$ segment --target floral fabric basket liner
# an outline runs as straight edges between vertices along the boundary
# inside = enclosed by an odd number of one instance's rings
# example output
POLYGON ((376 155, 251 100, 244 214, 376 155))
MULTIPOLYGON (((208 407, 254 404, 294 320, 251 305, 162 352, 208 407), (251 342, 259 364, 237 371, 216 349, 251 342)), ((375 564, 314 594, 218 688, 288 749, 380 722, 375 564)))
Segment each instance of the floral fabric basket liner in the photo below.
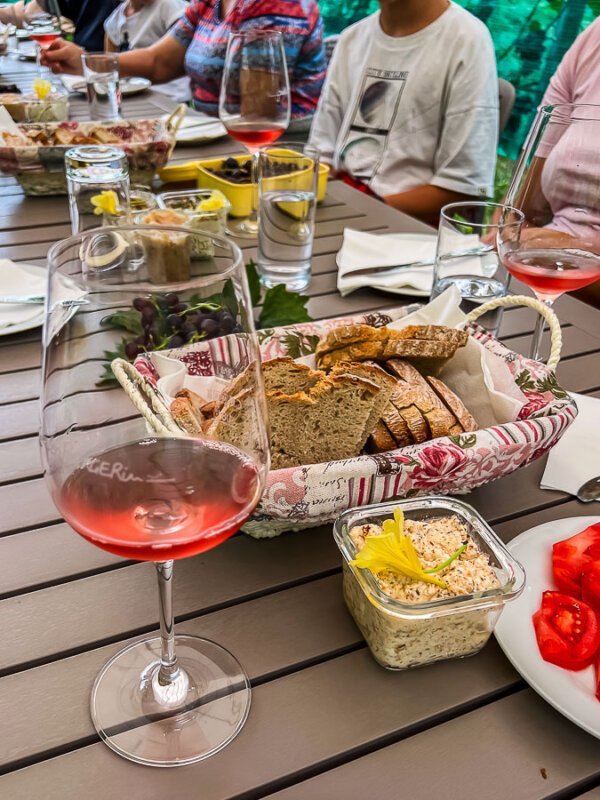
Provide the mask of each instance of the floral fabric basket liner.
MULTIPOLYGON (((399 497, 412 497, 429 494, 460 494, 505 475, 543 455, 556 443, 577 414, 576 402, 557 384, 553 369, 515 354, 481 327, 471 323, 466 328, 482 346, 504 362, 510 379, 525 398, 515 421, 494 425, 474 432, 439 438, 381 454, 361 456, 346 460, 270 471, 259 507, 242 530, 257 538, 274 536, 284 531, 301 529, 332 521, 341 512, 350 507, 377 503, 399 497)), ((320 338, 332 328, 349 323, 364 323, 379 326, 390 323, 406 315, 406 309, 399 308, 380 313, 358 315, 261 331, 258 332, 263 361, 282 356, 305 357, 313 353, 320 338)), ((197 343, 182 350, 166 351, 164 355, 181 360, 189 376, 214 376, 231 379, 231 365, 240 362, 234 335, 197 343)), ((156 394, 159 375, 148 354, 136 358, 135 366, 139 374, 156 394)), ((554 317, 555 328, 560 349, 560 329, 554 317)))
MULTIPOLYGON (((130 173, 152 177, 160 169, 165 166, 174 148, 176 131, 185 113, 185 106, 179 106, 167 120, 156 119, 110 122, 80 122, 70 121, 58 123, 32 123, 18 126, 21 131, 40 130, 50 132, 59 128, 86 135, 92 131, 101 128, 117 137, 120 141, 110 143, 122 148, 127 155, 130 173)), ((56 193, 66 190, 66 178, 64 174, 64 160, 66 151, 74 144, 6 146, 0 136, 0 170, 16 177, 26 190, 31 186, 33 193, 56 193), (45 175, 49 180, 52 173, 57 174, 51 182, 51 191, 36 191, 31 182, 43 182, 45 175), (60 176, 60 182, 55 181, 60 176)))

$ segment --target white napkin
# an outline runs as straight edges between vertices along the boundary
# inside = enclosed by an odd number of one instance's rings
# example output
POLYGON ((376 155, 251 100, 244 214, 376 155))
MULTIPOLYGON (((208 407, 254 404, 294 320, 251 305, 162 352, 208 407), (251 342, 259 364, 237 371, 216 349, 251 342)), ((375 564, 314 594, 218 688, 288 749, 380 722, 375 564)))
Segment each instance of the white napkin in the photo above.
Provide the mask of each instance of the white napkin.
MULTIPOLYGON (((392 267, 435 258, 437 238, 435 234, 373 234, 346 228, 342 247, 337 255, 338 275, 337 288, 343 296, 359 288, 367 287, 396 292, 400 292, 405 289, 427 295, 432 291, 433 267, 422 266, 411 269, 400 269, 388 275, 374 273, 357 275, 352 274, 354 270, 370 267, 392 267)), ((485 256, 470 256, 453 262, 448 274, 460 274, 466 271, 470 274, 488 274, 490 267, 486 262, 492 260, 494 273, 497 266, 497 257, 492 253, 485 256)), ((475 248, 479 245, 479 238, 474 234, 467 235, 457 234, 456 250, 475 248)))
POLYGON ((577 403, 578 415, 560 440, 550 451, 540 485, 541 489, 552 489, 567 492, 574 495, 584 482, 600 474, 600 428, 598 423, 600 419, 600 399, 574 393, 570 393, 577 403))
POLYGON ((60 79, 68 92, 86 92, 86 82, 82 75, 77 75, 61 74, 60 79))
MULTIPOLYGON (((46 273, 38 272, 33 273, 27 271, 26 266, 18 265, 8 259, 0 259, 0 295, 35 295, 46 296, 46 273)), ((43 304, 0 304, 0 329, 5 329, 34 319, 43 315, 44 308, 43 304)))
MULTIPOLYGON (((176 140, 182 142, 189 140, 192 141, 205 137, 210 138, 215 138, 226 135, 227 132, 225 127, 217 118, 198 112, 188 111, 177 131, 176 136, 176 140)), ((167 120, 170 115, 165 115, 162 119, 167 120)))
POLYGON ((223 379, 212 376, 196 376, 187 374, 185 366, 181 361, 153 351, 150 355, 152 363, 161 377, 157 380, 157 388, 169 404, 173 401, 177 392, 184 388, 188 389, 196 393, 207 403, 217 399, 229 382, 223 379))

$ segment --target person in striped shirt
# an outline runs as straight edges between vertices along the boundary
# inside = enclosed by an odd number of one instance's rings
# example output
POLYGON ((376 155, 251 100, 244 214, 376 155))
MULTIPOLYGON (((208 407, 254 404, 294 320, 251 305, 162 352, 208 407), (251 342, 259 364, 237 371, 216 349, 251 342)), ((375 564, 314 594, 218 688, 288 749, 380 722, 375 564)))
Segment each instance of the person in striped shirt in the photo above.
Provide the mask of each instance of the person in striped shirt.
MULTIPOLYGON (((119 69, 121 76, 138 76, 147 78, 156 83, 166 82, 185 74, 190 76, 194 103, 198 109, 212 116, 218 116, 218 98, 229 32, 257 28, 280 30, 283 36, 290 79, 292 120, 311 117, 317 106, 326 71, 322 22, 316 0, 192 0, 179 20, 167 34, 149 47, 119 54, 119 69)), ((43 52, 43 63, 57 73, 81 74, 81 48, 59 38, 43 52)))

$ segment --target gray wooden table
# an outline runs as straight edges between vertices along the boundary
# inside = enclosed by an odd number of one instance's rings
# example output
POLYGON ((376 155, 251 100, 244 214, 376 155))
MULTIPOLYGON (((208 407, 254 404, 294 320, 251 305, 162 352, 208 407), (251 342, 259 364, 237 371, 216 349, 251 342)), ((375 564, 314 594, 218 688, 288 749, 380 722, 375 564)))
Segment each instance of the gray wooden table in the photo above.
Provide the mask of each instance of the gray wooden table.
MULTIPOLYGON (((493 639, 477 657, 401 673, 389 673, 375 665, 345 608, 341 595, 340 559, 328 526, 259 542, 239 534, 210 552, 176 563, 175 598, 178 631, 212 637, 235 653, 247 669, 254 687, 251 714, 243 731, 225 750, 197 765, 167 771, 141 767, 119 758, 98 741, 89 718, 88 699, 93 679, 103 663, 130 639, 157 628, 156 590, 152 564, 127 562, 89 545, 60 520, 42 480, 37 441, 41 351, 39 331, 0 338, 0 774, 1 800, 107 800, 111 798, 200 800, 320 800, 380 798, 523 800, 600 800, 600 743, 562 717, 534 693, 512 668, 493 639)), ((423 225, 335 181, 318 211, 309 311, 319 318, 411 301, 364 289, 343 299, 337 294, 335 258, 345 226, 374 231, 419 231, 423 225)), ((467 496, 506 542, 533 524, 594 511, 563 493, 539 490, 543 460, 467 496)), ((0 233, 1 256, 42 265, 49 245, 70 232, 65 198, 24 198, 12 180, 1 178, 0 233)), ((557 377, 567 388, 600 397, 600 312, 566 297, 556 307, 563 323, 564 349, 557 377)), ((526 351, 535 316, 525 308, 505 311, 500 336, 513 350, 526 351)), ((226 139, 198 148, 177 148, 173 161, 236 151, 240 146, 226 139)), ((147 115, 154 96, 137 98, 147 115)), ((246 256, 254 255, 252 244, 240 240, 246 256)))

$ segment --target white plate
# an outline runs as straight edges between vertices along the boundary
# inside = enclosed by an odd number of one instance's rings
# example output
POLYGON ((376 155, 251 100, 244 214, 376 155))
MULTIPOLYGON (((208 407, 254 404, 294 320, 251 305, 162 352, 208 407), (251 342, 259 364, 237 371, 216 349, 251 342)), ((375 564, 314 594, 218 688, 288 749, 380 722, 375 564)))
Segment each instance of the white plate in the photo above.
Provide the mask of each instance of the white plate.
POLYGON ((152 85, 151 81, 147 79, 139 77, 128 77, 130 78, 125 78, 119 81, 119 87, 122 95, 127 96, 135 95, 145 91, 152 85))
MULTIPOLYGON (((407 286, 406 287, 400 286, 396 288, 391 288, 387 286, 380 286, 374 283, 370 286, 378 290, 390 293, 410 296, 425 297, 429 297, 432 289, 423 290, 407 286)), ((421 242, 430 238, 434 244, 437 240, 437 234, 428 234, 392 233, 390 234, 379 234, 383 237, 395 239, 400 239, 404 241, 416 241, 421 242)), ((430 269, 433 282, 433 267, 424 267, 420 269, 430 269)), ((373 275, 373 281, 376 281, 376 275, 373 275)))
POLYGON ((542 591, 556 589, 553 579, 551 565, 552 545, 556 542, 579 533, 587 527, 600 521, 598 516, 584 516, 553 521, 537 526, 521 534, 508 544, 509 549, 525 568, 527 579, 527 584, 521 596, 513 602, 506 605, 495 629, 495 635, 502 649, 515 668, 538 694, 574 723, 596 737, 600 739, 600 703, 595 697, 595 671, 593 666, 579 672, 568 671, 544 661, 539 652, 531 616, 540 608, 542 591))
MULTIPOLYGON (((44 320, 44 304, 39 304, 40 311, 38 315, 27 320, 21 323, 4 328, 0 328, 0 336, 6 336, 34 329, 42 325, 44 320)), ((19 264, 20 268, 33 275, 46 276, 47 272, 46 268, 32 265, 23 264, 19 264)), ((0 304, 0 319, 2 315, 2 310, 0 304)))

